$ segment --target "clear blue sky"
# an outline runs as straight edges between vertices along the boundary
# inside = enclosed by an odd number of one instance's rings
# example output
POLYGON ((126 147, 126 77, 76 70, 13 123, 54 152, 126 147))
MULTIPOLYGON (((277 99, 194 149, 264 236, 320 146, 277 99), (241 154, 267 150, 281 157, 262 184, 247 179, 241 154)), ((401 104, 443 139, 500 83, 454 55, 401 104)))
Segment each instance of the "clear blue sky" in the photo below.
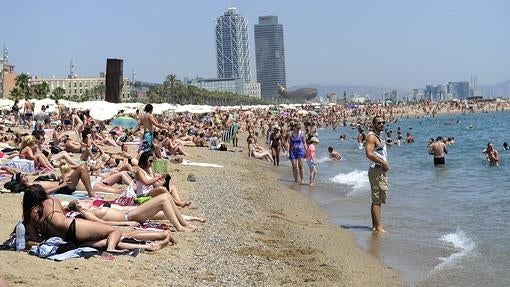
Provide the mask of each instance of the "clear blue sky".
POLYGON ((83 76, 94 76, 105 70, 106 58, 124 58, 124 75, 129 77, 134 68, 138 80, 162 82, 166 75, 173 73, 180 77, 216 77, 214 20, 230 7, 236 7, 240 14, 248 18, 249 25, 252 74, 255 78, 253 27, 260 15, 277 15, 284 28, 288 86, 312 84, 353 84, 406 89, 424 87, 427 83, 437 84, 449 81, 469 80, 471 75, 477 75, 479 84, 492 84, 510 79, 510 1, 431 0, 423 1, 404 0, 396 1, 303 1, 285 0, 241 1, 205 0, 167 1, 101 0, 73 1, 65 0, 35 1, 1 1, 1 14, 0 45, 9 46, 9 61, 16 66, 17 72, 26 72, 32 75, 64 77, 68 73, 70 59, 74 60, 76 73, 83 76), (107 25, 115 26, 114 33, 108 33, 107 25))

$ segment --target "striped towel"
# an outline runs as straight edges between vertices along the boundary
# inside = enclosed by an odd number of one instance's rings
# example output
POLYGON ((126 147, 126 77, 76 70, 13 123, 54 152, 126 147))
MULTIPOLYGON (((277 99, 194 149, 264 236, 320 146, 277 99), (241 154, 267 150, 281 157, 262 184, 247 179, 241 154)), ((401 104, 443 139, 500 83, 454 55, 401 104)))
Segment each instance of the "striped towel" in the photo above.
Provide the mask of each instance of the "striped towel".
POLYGON ((230 143, 230 141, 234 138, 237 133, 239 128, 239 124, 235 123, 231 125, 229 129, 224 130, 224 131, 221 138, 223 142, 227 142, 230 143))

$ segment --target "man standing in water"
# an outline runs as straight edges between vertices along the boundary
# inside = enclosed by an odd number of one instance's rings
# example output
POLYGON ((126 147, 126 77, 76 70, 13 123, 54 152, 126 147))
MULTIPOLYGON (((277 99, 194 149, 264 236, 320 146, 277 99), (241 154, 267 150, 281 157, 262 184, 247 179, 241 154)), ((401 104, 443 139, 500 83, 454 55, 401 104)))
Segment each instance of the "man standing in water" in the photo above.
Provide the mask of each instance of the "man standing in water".
POLYGON ((445 154, 448 153, 446 145, 443 140, 442 136, 438 136, 435 142, 434 142, 429 146, 431 150, 431 154, 435 155, 434 156, 434 165, 444 165, 445 163, 445 154))
POLYGON ((139 118, 139 122, 137 126, 134 131, 136 132, 142 125, 144 128, 142 139, 142 144, 140 149, 145 152, 153 150, 154 146, 153 142, 154 138, 154 126, 155 126, 161 129, 168 129, 165 125, 158 123, 152 113, 153 111, 153 107, 151 104, 147 104, 144 109, 145 113, 139 118))
POLYGON ((382 224, 381 213, 381 204, 385 203, 389 191, 388 188, 387 174, 389 167, 387 160, 387 151, 385 142, 380 138, 380 134, 384 129, 385 122, 383 116, 375 116, 372 121, 373 131, 370 131, 366 137, 365 148, 366 156, 369 160, 371 164, 368 173, 371 189, 372 205, 371 203, 372 229, 374 231, 381 232, 385 232, 382 224))

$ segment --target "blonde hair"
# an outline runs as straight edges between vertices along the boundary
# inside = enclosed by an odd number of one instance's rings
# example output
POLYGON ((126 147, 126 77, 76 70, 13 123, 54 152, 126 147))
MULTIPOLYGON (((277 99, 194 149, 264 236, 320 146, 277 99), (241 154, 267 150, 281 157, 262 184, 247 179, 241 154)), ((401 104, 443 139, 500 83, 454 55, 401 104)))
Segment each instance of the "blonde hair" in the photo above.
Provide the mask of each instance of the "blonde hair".
POLYGON ((22 139, 20 150, 23 150, 26 146, 30 146, 32 144, 36 142, 35 137, 32 135, 28 135, 22 139))
POLYGON ((61 174, 65 174, 71 171, 71 167, 69 166, 65 160, 61 160, 58 165, 60 170, 61 174))

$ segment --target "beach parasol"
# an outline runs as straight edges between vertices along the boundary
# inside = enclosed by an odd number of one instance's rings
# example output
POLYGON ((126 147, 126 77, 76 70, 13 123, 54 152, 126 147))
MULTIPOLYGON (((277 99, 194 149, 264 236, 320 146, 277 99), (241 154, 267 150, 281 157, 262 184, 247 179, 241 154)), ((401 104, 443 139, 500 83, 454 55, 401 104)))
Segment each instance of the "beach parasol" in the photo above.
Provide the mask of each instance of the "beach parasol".
POLYGON ((111 121, 111 125, 120 127, 125 128, 134 128, 137 126, 138 122, 137 120, 130 117, 125 116, 121 116, 116 118, 111 121))
POLYGON ((306 110, 299 110, 297 113, 297 114, 302 115, 307 115, 309 112, 306 110))

